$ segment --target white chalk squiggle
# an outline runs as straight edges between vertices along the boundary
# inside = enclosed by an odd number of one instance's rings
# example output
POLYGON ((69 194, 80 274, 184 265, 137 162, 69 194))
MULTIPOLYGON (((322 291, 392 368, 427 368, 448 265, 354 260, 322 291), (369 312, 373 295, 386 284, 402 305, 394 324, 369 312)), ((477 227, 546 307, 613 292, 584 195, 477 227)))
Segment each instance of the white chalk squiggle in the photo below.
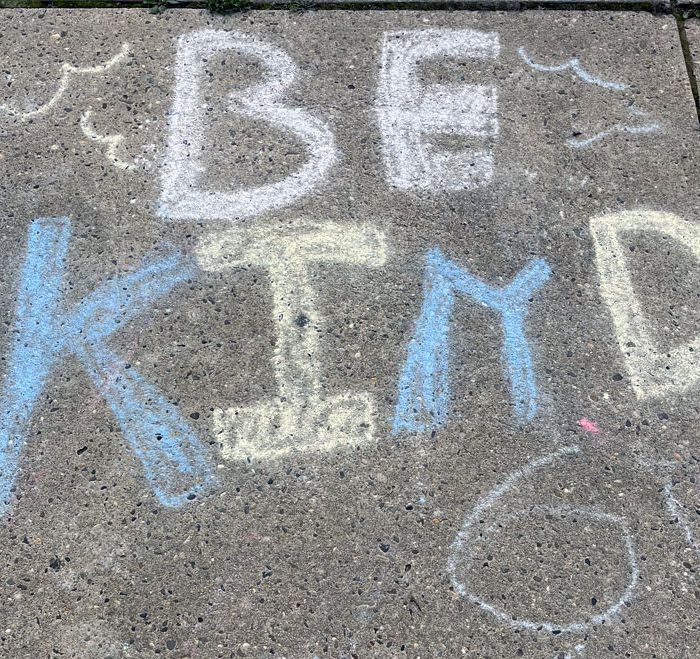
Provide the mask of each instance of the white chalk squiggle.
POLYGON ((124 43, 121 47, 120 51, 110 59, 102 63, 89 67, 78 67, 69 63, 64 63, 61 67, 61 76, 57 90, 54 94, 46 103, 31 111, 23 112, 10 105, 0 105, 0 113, 4 113, 13 117, 17 117, 24 121, 34 117, 44 115, 50 112, 60 100, 67 90, 72 77, 76 75, 102 74, 118 64, 130 54, 131 48, 128 43, 124 43))
POLYGON ((624 90, 628 87, 623 83, 612 81, 607 81, 596 77, 589 73, 581 66, 578 58, 573 58, 561 64, 553 65, 545 65, 537 63, 531 60, 524 47, 520 47, 517 52, 521 59, 530 67, 535 70, 542 72, 561 72, 570 69, 582 80, 588 83, 604 88, 620 91, 624 90))
POLYGON ((651 123, 640 126, 615 125, 588 138, 583 139, 571 138, 567 140, 567 144, 574 148, 583 148, 597 141, 615 134, 627 133, 632 134, 649 134, 657 131, 662 127, 657 123, 651 123))
POLYGON ((523 467, 511 473, 505 480, 479 501, 465 520, 451 547, 447 566, 453 587, 458 594, 466 598, 503 623, 512 627, 536 631, 543 630, 551 633, 586 632, 591 625, 600 625, 614 617, 631 598, 638 583, 639 571, 635 550, 627 523, 622 517, 590 509, 576 509, 565 507, 554 508, 543 506, 533 508, 530 512, 539 512, 545 514, 571 514, 617 526, 620 530, 622 541, 626 550, 630 573, 629 580, 621 597, 605 611, 587 620, 576 621, 562 625, 551 622, 521 619, 486 601, 471 591, 457 575, 458 559, 464 560, 470 545, 479 534, 478 527, 485 514, 506 494, 522 480, 541 468, 563 457, 577 454, 580 450, 578 446, 568 446, 534 460, 523 467))
POLYGON ((700 546, 691 527, 685 505, 676 498, 673 492, 673 481, 671 472, 679 466, 678 462, 666 460, 654 461, 649 461, 637 458, 637 461, 640 465, 654 474, 656 474, 657 470, 665 471, 666 475, 663 481, 663 486, 662 491, 666 508, 671 517, 678 523, 683 532, 687 545, 700 556, 700 546))
POLYGON ((682 505, 675 497, 673 493, 671 480, 669 478, 664 484, 663 491, 667 509, 672 517, 676 518, 683 530, 687 544, 700 556, 700 546, 697 542, 694 534, 689 524, 687 516, 682 505))
POLYGON ((86 111, 81 117, 80 124, 81 129, 84 135, 90 139, 106 146, 106 158, 117 168, 125 171, 133 168, 134 165, 123 160, 118 155, 118 148, 124 140, 123 134, 103 135, 98 134, 90 121, 91 111, 86 111))

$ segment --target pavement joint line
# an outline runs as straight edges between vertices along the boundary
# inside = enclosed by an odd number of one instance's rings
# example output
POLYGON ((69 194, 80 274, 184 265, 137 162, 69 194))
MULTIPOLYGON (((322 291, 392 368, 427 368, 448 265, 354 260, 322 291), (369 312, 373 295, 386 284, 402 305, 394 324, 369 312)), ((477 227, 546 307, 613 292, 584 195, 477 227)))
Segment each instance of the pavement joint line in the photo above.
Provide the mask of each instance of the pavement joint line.
POLYGON ((698 121, 700 124, 700 93, 697 76, 694 67, 692 55, 685 25, 685 17, 676 3, 673 8, 673 13, 677 24, 680 43, 691 89, 697 113, 698 121))
MULTIPOLYGON (((319 0, 309 4, 304 0, 299 2, 284 0, 253 0, 242 3, 230 13, 263 10, 310 11, 333 11, 338 10, 373 11, 517 11, 538 10, 565 11, 651 12, 657 14, 670 14, 676 10, 691 10, 698 7, 695 0, 675 3, 672 7, 670 0, 458 0, 319 0)), ((183 0, 80 0, 0 0, 0 9, 125 9, 129 8, 162 11, 166 9, 208 9, 208 2, 183 0)))

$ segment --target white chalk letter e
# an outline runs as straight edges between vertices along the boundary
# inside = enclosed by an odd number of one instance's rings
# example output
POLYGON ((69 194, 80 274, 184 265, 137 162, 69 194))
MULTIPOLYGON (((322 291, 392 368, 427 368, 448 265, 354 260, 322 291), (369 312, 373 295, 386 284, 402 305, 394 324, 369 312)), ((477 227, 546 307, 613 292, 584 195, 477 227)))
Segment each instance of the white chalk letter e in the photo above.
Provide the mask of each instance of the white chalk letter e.
POLYGON ((377 110, 387 177, 390 184, 404 190, 460 190, 476 188, 492 181, 494 165, 490 143, 498 135, 497 94, 495 86, 468 84, 421 84, 418 68, 422 61, 439 58, 470 59, 496 59, 499 53, 498 34, 465 29, 424 29, 424 30, 385 32, 380 70, 377 110), (434 139, 441 135, 458 136, 474 147, 451 150, 439 148, 434 139))
POLYGON ((644 315, 639 301, 635 294, 623 247, 619 239, 619 234, 624 231, 653 232, 664 234, 691 250, 696 259, 700 260, 700 227, 684 220, 673 214, 642 211, 631 211, 597 217, 590 220, 590 229, 594 242, 597 266, 600 275, 601 293, 611 312, 617 335, 619 346, 626 360, 626 367, 638 399, 656 398, 668 393, 685 391, 700 382, 700 335, 695 336, 691 344, 668 349, 657 346, 651 336, 648 322, 644 315))

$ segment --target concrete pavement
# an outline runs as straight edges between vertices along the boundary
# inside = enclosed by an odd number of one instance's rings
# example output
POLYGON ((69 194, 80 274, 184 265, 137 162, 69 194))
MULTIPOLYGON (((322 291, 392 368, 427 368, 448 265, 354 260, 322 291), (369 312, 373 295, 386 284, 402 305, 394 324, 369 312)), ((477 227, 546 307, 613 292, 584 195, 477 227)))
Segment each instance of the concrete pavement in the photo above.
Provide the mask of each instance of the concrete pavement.
POLYGON ((155 15, 133 10, 55 11, 8 10, 0 12, 0 220, 3 406, 0 440, 2 656, 13 657, 608 657, 697 657, 700 640, 698 446, 700 209, 698 122, 674 17, 628 12, 252 12, 226 17, 186 9, 155 15))

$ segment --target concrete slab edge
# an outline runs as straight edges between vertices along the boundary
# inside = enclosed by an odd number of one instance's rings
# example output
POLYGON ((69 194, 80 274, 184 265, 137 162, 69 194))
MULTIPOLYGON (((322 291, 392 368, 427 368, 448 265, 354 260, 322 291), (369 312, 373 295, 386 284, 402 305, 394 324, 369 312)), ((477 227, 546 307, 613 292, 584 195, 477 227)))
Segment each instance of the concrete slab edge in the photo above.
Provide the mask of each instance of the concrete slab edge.
POLYGON ((679 37, 687 71, 688 78, 695 104, 699 124, 700 122, 700 72, 695 65, 685 25, 685 20, 696 16, 700 17, 700 3, 696 8, 689 10, 685 10, 679 7, 675 7, 673 11, 677 24, 679 37))
MULTIPOLYGON (((624 11, 641 11, 668 14, 677 9, 700 7, 700 0, 683 0, 672 5, 671 0, 213 0, 222 14, 246 10, 463 10, 514 11, 538 9, 559 10, 624 11)), ((205 0, 0 0, 0 9, 30 8, 166 8, 170 9, 187 8, 212 8, 212 3, 205 0)))

